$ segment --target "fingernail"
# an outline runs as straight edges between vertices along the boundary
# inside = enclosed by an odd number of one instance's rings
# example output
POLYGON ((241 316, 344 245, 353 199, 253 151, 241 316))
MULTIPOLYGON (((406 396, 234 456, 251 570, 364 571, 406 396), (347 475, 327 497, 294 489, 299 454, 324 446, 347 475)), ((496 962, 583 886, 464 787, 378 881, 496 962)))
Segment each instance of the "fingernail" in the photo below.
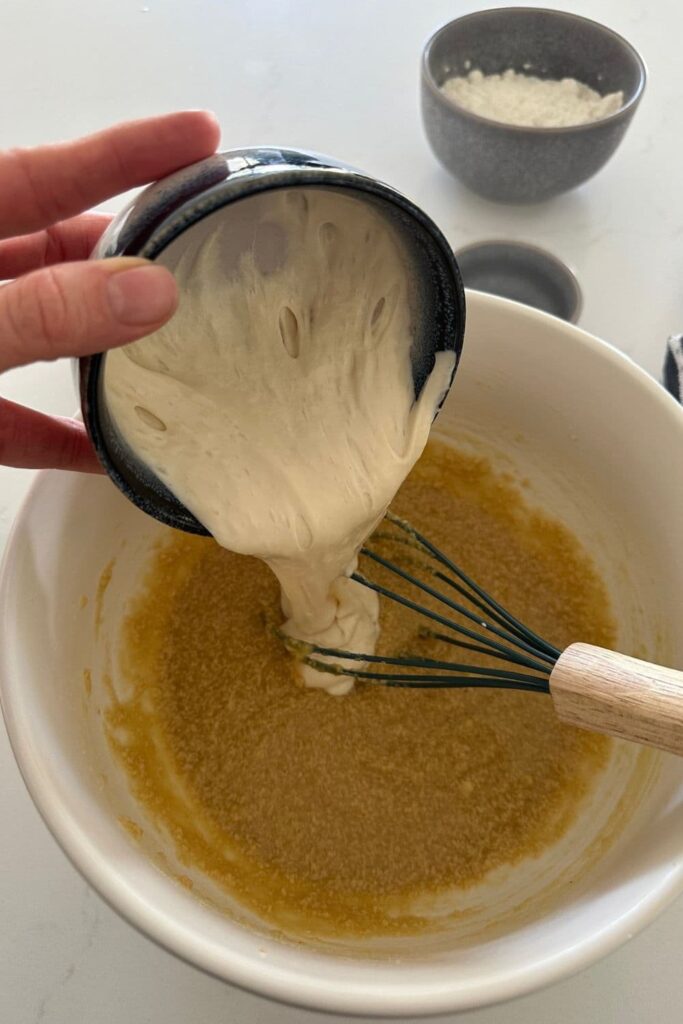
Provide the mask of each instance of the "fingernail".
POLYGON ((130 326, 140 326, 157 323, 166 319, 174 310, 177 299, 177 290, 173 276, 167 269, 160 266, 149 265, 137 267, 117 273, 109 277, 107 284, 109 299, 113 314, 121 323, 130 326))

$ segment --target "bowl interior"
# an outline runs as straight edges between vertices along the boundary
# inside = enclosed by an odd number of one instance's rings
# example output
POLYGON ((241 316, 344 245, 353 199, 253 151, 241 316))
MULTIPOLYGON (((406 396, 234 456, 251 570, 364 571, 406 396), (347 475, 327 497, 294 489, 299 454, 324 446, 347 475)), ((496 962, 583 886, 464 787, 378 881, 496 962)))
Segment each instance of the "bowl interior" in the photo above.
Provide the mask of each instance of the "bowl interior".
MULTIPOLYGON (((292 942, 252 917, 177 857, 172 839, 133 803, 125 778, 103 738, 102 712, 126 683, 117 658, 117 635, 126 607, 142 576, 152 547, 168 530, 129 504, 106 478, 41 473, 13 532, 0 582, 0 679, 4 712, 14 750, 29 788, 48 825, 72 860, 110 903, 147 934, 196 965, 262 994, 307 1006, 350 1013, 408 1015, 464 1009, 521 994, 590 963, 645 924, 683 885, 683 762, 616 743, 609 766, 566 836, 540 857, 492 877, 466 893, 453 893, 427 908, 441 924, 433 934, 416 938, 326 945, 292 942)), ((683 439, 683 413, 664 391, 620 355, 561 321, 500 299, 470 292, 468 340, 459 379, 437 423, 438 433, 469 449, 487 453, 526 488, 529 498, 569 524, 595 558, 611 593, 624 650, 683 665, 679 609, 683 604, 683 465, 677 457, 683 439)))
POLYGON ((638 54, 628 42, 611 30, 593 21, 565 12, 527 8, 509 8, 483 11, 454 20, 439 30, 428 45, 425 55, 426 66, 436 86, 440 87, 447 78, 464 75, 471 69, 478 69, 487 74, 500 73, 508 69, 550 79, 575 78, 602 94, 623 90, 625 107, 639 95, 644 83, 644 66, 638 54))

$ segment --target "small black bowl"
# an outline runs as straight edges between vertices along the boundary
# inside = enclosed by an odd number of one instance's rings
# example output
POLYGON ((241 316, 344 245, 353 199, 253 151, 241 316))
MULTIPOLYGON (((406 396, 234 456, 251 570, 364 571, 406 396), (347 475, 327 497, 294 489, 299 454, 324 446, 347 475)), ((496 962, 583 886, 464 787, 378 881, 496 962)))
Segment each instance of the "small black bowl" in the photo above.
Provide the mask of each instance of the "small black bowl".
MULTIPOLYGON (((462 349, 465 320, 464 288, 452 250, 437 226, 416 205, 389 186, 334 160, 297 150, 264 147, 235 150, 216 155, 173 174, 143 191, 108 226, 92 255, 98 259, 126 255, 156 260, 170 243, 207 216, 224 210, 227 217, 230 204, 270 189, 320 187, 355 192, 363 201, 381 209, 403 240, 412 265, 417 317, 411 355, 416 397, 434 366, 435 353, 446 350, 455 351, 457 365, 462 349)), ((124 441, 108 408, 103 383, 106 352, 82 358, 79 362, 81 406, 84 422, 101 464, 118 488, 142 510, 166 524, 192 533, 207 534, 205 528, 124 441)))
POLYGON ((489 199, 508 202, 531 202, 549 199, 585 182, 603 167, 621 142, 644 92, 647 68, 636 50, 617 33, 591 20, 556 10, 515 7, 480 11, 454 20, 439 29, 425 46, 422 61, 422 117, 428 141, 438 160, 471 190, 489 199), (524 127, 506 124, 472 113, 445 95, 440 88, 448 78, 467 74, 469 69, 479 69, 485 74, 501 73, 509 69, 550 79, 575 78, 603 95, 622 90, 625 102, 617 112, 592 123, 561 128, 524 127))

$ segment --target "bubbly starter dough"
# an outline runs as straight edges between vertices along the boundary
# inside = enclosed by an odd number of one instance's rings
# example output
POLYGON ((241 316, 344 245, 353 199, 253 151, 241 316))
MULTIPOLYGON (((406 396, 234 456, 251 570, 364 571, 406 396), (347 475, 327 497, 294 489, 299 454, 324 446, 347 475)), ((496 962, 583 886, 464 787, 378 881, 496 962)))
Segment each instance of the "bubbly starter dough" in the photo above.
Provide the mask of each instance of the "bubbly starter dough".
MULTIPOLYGON (((243 200, 197 224, 164 251, 160 260, 176 274, 181 290, 180 308, 171 322, 155 334, 106 355, 104 383, 108 406, 125 441, 226 549, 264 559, 280 581, 287 633, 324 646, 371 654, 378 638, 378 598, 348 576, 355 570, 360 545, 377 524, 425 446, 432 420, 453 373, 454 353, 441 353, 416 402, 410 360, 414 313, 407 258, 397 232, 375 208, 344 192, 312 188, 273 191, 243 200)), ((302 665, 306 684, 345 694, 352 686, 351 677, 330 675, 302 665)))

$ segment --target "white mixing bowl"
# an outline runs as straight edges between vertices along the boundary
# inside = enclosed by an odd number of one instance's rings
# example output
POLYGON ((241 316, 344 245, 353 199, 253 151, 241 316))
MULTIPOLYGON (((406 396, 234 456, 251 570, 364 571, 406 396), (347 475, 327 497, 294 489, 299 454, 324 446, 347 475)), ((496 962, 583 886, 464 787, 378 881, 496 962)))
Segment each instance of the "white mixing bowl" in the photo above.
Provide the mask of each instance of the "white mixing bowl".
MULTIPOLYGON (((3 710, 14 751, 32 797, 64 851, 105 899, 142 931, 178 955, 224 979, 270 997, 310 1007, 357 1014, 414 1015, 466 1009, 525 993, 588 965, 645 926, 683 887, 683 759, 642 753, 629 744, 616 744, 609 767, 567 835, 543 856, 487 879, 487 883, 434 904, 434 914, 457 910, 434 935, 372 943, 317 946, 290 941, 244 914, 226 915, 229 898, 177 860, 171 840, 136 806, 103 738, 101 710, 110 699, 105 677, 116 689, 125 685, 116 665, 116 637, 127 598, 135 591, 153 542, 166 531, 126 502, 107 479, 52 472, 40 473, 19 515, 7 548, 0 579, 0 677, 3 710), (109 584, 99 586, 103 569, 114 559, 109 584), (178 883, 179 874, 192 876, 193 891, 178 883), (92 673, 92 693, 84 688, 83 669, 92 673)), ((619 620, 621 648, 683 667, 683 412, 657 384, 614 349, 558 319, 494 297, 470 293, 465 353, 454 388, 436 427, 469 448, 491 451, 500 467, 524 479, 529 498, 565 521, 592 553, 607 582, 619 620)))

